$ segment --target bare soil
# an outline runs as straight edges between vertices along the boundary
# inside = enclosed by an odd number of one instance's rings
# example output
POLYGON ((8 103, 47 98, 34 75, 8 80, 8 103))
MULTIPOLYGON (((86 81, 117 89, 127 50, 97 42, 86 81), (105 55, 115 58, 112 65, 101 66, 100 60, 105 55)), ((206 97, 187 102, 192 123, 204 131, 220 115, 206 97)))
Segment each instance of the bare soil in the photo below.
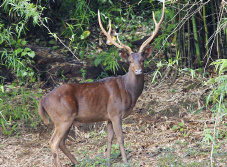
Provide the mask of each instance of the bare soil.
MULTIPOLYGON (((204 129, 213 129, 214 125, 212 121, 212 114, 205 106, 205 101, 209 87, 204 87, 202 79, 191 79, 191 77, 186 75, 177 77, 177 79, 167 78, 154 84, 151 83, 152 75, 146 75, 146 79, 145 88, 134 109, 134 113, 124 120, 123 128, 127 153, 129 162, 128 166, 136 167, 169 166, 206 166, 210 165, 210 155, 211 145, 204 141, 204 129)), ((48 126, 41 125, 38 129, 30 132, 25 129, 19 135, 8 137, 4 136, 0 136, 0 167, 49 167, 53 166, 51 153, 48 143, 52 133, 53 129, 52 125, 48 126)), ((105 166, 105 153, 107 139, 105 131, 105 123, 86 126, 79 128, 72 128, 71 132, 67 141, 67 146, 79 161, 81 166, 105 166)), ((217 139, 219 143, 214 154, 215 166, 226 167, 227 157, 227 140, 225 134, 217 139)), ((114 140, 112 155, 112 162, 113 166, 123 166, 118 146, 114 140)), ((64 167, 72 166, 69 159, 61 153, 61 161, 64 167)), ((224 128, 221 123, 217 126, 217 130, 221 128, 226 130, 226 125, 224 128)), ((226 122, 226 118, 222 121, 226 122)))

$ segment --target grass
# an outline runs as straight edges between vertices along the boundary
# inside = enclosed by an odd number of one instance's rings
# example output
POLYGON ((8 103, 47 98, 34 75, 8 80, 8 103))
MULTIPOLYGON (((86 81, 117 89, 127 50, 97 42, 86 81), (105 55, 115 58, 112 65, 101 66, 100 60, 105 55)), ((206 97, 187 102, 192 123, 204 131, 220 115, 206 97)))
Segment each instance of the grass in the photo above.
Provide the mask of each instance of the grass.
MULTIPOLYGON (((94 149, 93 151, 88 147, 86 146, 79 149, 77 149, 76 153, 81 156, 78 158, 79 164, 74 167, 97 167, 95 166, 103 167, 107 166, 107 160, 105 155, 106 149, 106 144, 99 148, 100 149, 96 152, 94 149)), ((121 167, 126 166, 130 166, 129 164, 117 163, 116 162, 120 161, 121 163, 121 154, 119 148, 119 144, 114 144, 112 145, 111 154, 111 161, 114 167, 121 166, 121 167)), ((93 140, 96 140, 94 137, 93 140)), ((128 154, 128 151, 125 152, 128 154)), ((127 144, 126 147, 127 149, 127 144)))
MULTIPOLYGON (((186 139, 181 141, 175 141, 175 143, 172 143, 172 145, 168 147, 164 147, 163 149, 158 148, 157 152, 159 152, 159 154, 157 157, 157 164, 154 166, 163 167, 170 167, 168 166, 177 167, 199 167, 210 166, 209 153, 210 155, 210 146, 199 141, 194 143, 188 143, 186 139)), ((221 167, 225 160, 226 162, 226 154, 227 152, 223 152, 223 148, 225 147, 225 143, 223 142, 217 150, 216 154, 214 156, 218 162, 221 167)))
POLYGON ((170 167, 168 166, 175 167, 200 167, 209 166, 209 160, 207 159, 204 160, 203 157, 207 157, 209 153, 201 148, 202 146, 203 145, 199 144, 194 147, 184 145, 187 143, 181 143, 177 141, 173 146, 163 150, 163 152, 158 156, 157 165, 157 166, 162 167, 170 167), (179 153, 179 149, 183 151, 181 151, 179 153), (190 159, 190 161, 187 160, 190 159))
POLYGON ((39 118, 37 110, 38 110, 38 100, 41 96, 41 94, 42 90, 38 89, 29 89, 19 86, 15 85, 17 84, 13 84, 11 85, 6 85, 1 89, 0 94, 0 124, 1 132, 5 135, 12 135, 20 127, 28 126, 33 128, 37 126, 38 122, 40 122, 40 118, 39 118))

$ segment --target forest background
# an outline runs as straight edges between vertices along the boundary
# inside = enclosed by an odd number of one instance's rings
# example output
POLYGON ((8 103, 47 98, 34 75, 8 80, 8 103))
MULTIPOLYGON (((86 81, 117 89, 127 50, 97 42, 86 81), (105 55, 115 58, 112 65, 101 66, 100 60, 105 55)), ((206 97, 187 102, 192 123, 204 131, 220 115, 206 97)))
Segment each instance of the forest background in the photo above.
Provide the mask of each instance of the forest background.
MULTIPOLYGON (((26 129, 39 129, 42 123, 37 113, 38 99, 52 88, 66 82, 91 82, 105 77, 123 74, 127 71, 127 63, 121 61, 116 47, 106 44, 106 40, 99 27, 97 19, 97 10, 101 10, 101 19, 107 30, 110 18, 112 22, 112 29, 119 34, 120 39, 135 50, 142 44, 141 39, 146 39, 154 29, 154 23, 152 17, 153 10, 158 21, 161 15, 162 0, 133 0, 129 1, 123 0, 116 1, 112 0, 17 0, 0 0, 0 132, 3 137, 19 135, 26 129)), ((203 138, 209 149, 209 165, 213 166, 215 162, 214 155, 220 146, 220 140, 226 143, 227 137, 226 108, 227 74, 227 2, 223 0, 170 0, 166 2, 165 17, 158 35, 150 44, 153 49, 151 56, 145 63, 145 70, 149 78, 147 82, 154 85, 161 81, 165 80, 169 77, 178 78, 183 75, 188 75, 192 80, 199 79, 201 88, 208 87, 206 93, 202 98, 204 102, 202 106, 197 108, 194 113, 206 112, 210 113, 211 128, 203 127, 203 138)), ((177 123, 171 127, 173 131, 177 131, 184 134, 183 124, 177 123)), ((148 106, 148 115, 152 115, 151 110, 148 106)), ((112 33, 114 39, 116 39, 116 33, 112 33)), ((189 90, 194 88, 192 83, 192 87, 188 87, 189 90)), ((171 90, 173 94, 176 90, 171 90)))

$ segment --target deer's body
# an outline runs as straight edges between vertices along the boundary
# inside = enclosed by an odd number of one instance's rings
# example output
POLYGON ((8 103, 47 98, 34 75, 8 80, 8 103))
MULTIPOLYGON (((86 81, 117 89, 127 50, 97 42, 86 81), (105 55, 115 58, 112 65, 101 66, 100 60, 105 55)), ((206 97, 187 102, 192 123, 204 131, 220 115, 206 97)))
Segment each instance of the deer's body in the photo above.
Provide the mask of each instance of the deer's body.
POLYGON ((76 159, 65 146, 65 140, 72 125, 76 122, 88 123, 93 122, 107 121, 107 129, 108 139, 107 154, 108 166, 110 166, 110 158, 112 141, 115 133, 120 147, 123 162, 126 163, 127 159, 124 147, 124 142, 122 128, 122 119, 128 116, 132 111, 138 98, 142 93, 144 85, 144 76, 143 72, 144 60, 151 53, 151 48, 143 49, 148 45, 158 32, 160 25, 164 18, 164 13, 165 5, 163 0, 163 13, 158 24, 155 19, 154 12, 153 17, 155 25, 155 30, 151 35, 141 46, 138 53, 134 53, 130 47, 122 44, 117 35, 118 43, 114 41, 110 35, 111 27, 111 22, 109 22, 110 30, 107 34, 106 30, 103 27, 101 21, 100 14, 98 11, 98 21, 101 29, 111 43, 119 48, 128 50, 120 50, 120 56, 126 59, 130 62, 128 73, 123 76, 106 78, 97 82, 80 84, 65 84, 55 89, 40 100, 39 107, 39 114, 46 125, 49 121, 45 114, 47 113, 54 124, 55 130, 50 140, 50 145, 54 160, 55 167, 61 167, 58 150, 59 152, 59 147, 65 155, 70 159, 72 163, 76 164, 78 163, 76 159))
MULTIPOLYGON (((59 167, 61 166, 57 151, 58 146, 75 165, 77 161, 71 153, 66 149, 65 140, 71 127, 75 122, 88 123, 104 121, 108 121, 107 127, 108 139, 107 159, 110 160, 110 157, 112 141, 115 133, 121 148, 122 157, 125 163, 127 160, 124 148, 124 144, 122 132, 122 119, 128 116, 132 111, 140 94, 142 93, 144 85, 144 74, 137 75, 131 70, 123 76, 106 78, 93 83, 73 84, 65 84, 55 89, 42 98, 40 99, 39 108, 39 114, 46 124, 49 123, 45 113, 47 113, 55 126, 55 131, 50 140, 51 149, 55 159, 55 166, 59 167)), ((107 166, 111 166, 109 161, 107 166)))
MULTIPOLYGON (((48 114, 53 122, 55 123, 63 121, 69 118, 74 118, 73 120, 78 122, 85 123, 89 123, 103 121, 110 121, 113 116, 120 113, 122 118, 128 116, 131 112, 138 98, 142 92, 144 84, 144 78, 143 74, 138 76, 129 71, 126 75, 117 77, 111 77, 103 79, 93 83, 71 84, 65 84, 55 89, 45 96, 40 100, 41 106, 48 114)), ((46 116, 41 118, 46 119, 46 116)))

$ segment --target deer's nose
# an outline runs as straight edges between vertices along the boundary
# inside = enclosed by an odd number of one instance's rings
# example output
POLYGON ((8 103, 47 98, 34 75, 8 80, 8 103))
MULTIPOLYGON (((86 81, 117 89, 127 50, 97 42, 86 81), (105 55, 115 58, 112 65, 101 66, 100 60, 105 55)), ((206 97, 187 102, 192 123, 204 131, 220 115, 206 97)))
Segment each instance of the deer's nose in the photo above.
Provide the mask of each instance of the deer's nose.
POLYGON ((142 74, 142 69, 136 69, 135 72, 136 75, 138 75, 142 74))

